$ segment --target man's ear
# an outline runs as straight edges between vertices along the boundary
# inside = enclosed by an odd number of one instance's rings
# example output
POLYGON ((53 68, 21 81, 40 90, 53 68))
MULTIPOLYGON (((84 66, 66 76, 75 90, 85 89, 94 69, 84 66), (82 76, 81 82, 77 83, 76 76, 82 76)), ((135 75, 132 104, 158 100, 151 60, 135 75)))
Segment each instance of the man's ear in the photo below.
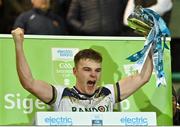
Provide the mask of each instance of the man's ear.
POLYGON ((73 67, 73 74, 76 75, 76 67, 73 67))

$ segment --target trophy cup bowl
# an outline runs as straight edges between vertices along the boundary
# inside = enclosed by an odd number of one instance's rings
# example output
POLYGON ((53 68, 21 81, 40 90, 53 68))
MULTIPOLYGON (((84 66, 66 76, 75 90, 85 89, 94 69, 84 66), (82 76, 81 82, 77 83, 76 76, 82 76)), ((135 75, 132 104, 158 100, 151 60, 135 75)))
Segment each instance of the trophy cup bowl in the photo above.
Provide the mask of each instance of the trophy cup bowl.
POLYGON ((153 21, 152 17, 151 17, 147 14, 143 12, 143 8, 141 6, 137 6, 133 12, 134 13, 130 14, 127 20, 128 20, 128 26, 133 29, 135 30, 135 32, 141 35, 147 36, 154 24, 153 21))

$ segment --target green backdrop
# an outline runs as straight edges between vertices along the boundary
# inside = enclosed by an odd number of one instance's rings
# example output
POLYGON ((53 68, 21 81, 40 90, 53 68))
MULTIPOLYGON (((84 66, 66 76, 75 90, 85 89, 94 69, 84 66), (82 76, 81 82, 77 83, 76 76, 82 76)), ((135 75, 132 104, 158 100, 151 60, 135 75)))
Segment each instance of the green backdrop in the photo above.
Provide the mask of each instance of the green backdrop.
MULTIPOLYGON (((72 66, 73 68, 72 56, 80 49, 88 48, 92 48, 102 53, 103 56, 102 85, 109 83, 114 83, 120 79, 136 71, 132 68, 132 63, 125 59, 130 55, 143 48, 144 42, 144 38, 133 38, 129 37, 125 38, 121 37, 86 37, 54 36, 34 36, 26 35, 25 38, 24 47, 25 53, 34 77, 37 79, 41 79, 54 85, 60 85, 64 84, 69 87, 75 85, 75 80, 72 74, 72 66)), ((41 102, 21 87, 16 71, 14 43, 10 35, 0 35, 0 125, 32 125, 34 121, 35 112, 40 111, 51 110, 50 107, 41 102)), ((167 87, 161 87, 157 88, 155 83, 155 75, 153 74, 149 83, 148 83, 127 99, 123 101, 120 105, 116 105, 116 109, 119 111, 130 112, 156 112, 157 116, 157 125, 172 125, 172 102, 171 89, 172 85, 171 78, 171 65, 170 50, 165 50, 164 57, 164 65, 167 83, 167 87)))

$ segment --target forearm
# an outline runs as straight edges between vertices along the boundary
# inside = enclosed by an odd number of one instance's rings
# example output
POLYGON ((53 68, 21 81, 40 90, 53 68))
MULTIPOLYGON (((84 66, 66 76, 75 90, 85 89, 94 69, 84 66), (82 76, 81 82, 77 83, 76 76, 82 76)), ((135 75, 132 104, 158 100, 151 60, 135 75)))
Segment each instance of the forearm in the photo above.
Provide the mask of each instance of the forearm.
POLYGON ((78 1, 76 0, 72 0, 71 2, 67 16, 67 18, 68 24, 76 30, 79 31, 82 25, 82 23, 79 19, 79 14, 80 10, 78 1))
POLYGON ((74 29, 77 31, 82 31, 80 30, 82 26, 81 22, 76 19, 70 18, 68 18, 68 23, 72 28, 73 26, 73 30, 74 29))
POLYGON ((144 79, 142 80, 144 83, 148 82, 151 76, 153 69, 153 64, 152 60, 151 51, 150 51, 145 62, 141 71, 139 75, 140 75, 141 79, 144 79))
POLYGON ((140 73, 127 77, 121 80, 120 81, 120 89, 121 97, 120 95, 121 100, 123 100, 130 96, 131 95, 146 83, 148 82, 151 76, 153 70, 153 66, 151 54, 150 52, 149 54, 142 69, 140 73))
POLYGON ((23 49, 23 45, 21 44, 17 44, 15 45, 16 53, 16 62, 17 70, 20 81, 22 85, 25 89, 29 89, 33 83, 34 80, 29 67, 28 63, 27 63, 23 49))
POLYGON ((67 17, 68 24, 72 27, 74 28, 72 29, 79 30, 80 30, 81 25, 82 27, 82 21, 81 23, 78 19, 78 12, 74 11, 77 9, 70 9, 68 14, 67 17))

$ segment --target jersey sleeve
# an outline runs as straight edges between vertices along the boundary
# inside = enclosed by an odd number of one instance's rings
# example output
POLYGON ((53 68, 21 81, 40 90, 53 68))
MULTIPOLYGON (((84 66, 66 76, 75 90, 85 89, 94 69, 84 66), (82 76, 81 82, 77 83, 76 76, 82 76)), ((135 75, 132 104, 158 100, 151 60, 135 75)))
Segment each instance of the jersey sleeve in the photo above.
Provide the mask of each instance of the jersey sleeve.
POLYGON ((59 105, 60 107, 60 103, 62 96, 63 92, 65 88, 65 87, 60 85, 56 85, 54 86, 55 90, 56 91, 52 91, 55 92, 52 94, 56 97, 54 97, 55 100, 53 101, 55 102, 50 105, 53 107, 54 111, 58 111, 59 105))
POLYGON ((111 92, 113 100, 113 103, 116 103, 121 102, 120 93, 120 86, 118 81, 114 86, 114 84, 110 84, 103 86, 107 88, 111 91, 111 92))

